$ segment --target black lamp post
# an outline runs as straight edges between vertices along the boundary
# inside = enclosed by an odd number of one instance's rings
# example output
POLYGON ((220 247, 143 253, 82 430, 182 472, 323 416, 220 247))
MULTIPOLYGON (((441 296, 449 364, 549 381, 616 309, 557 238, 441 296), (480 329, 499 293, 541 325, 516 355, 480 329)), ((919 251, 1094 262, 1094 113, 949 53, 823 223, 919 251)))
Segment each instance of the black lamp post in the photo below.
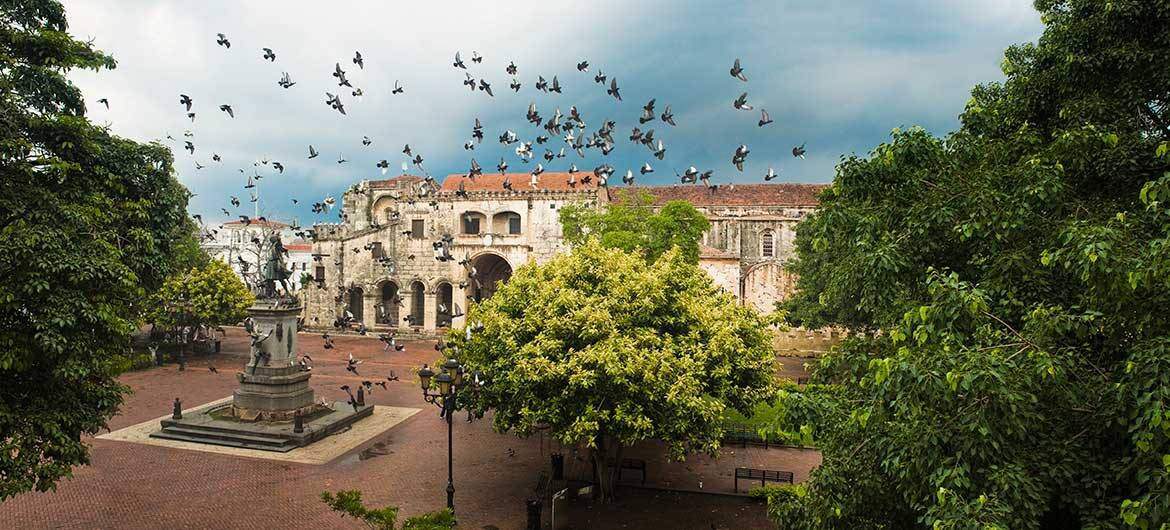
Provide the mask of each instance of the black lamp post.
POLYGON ((464 369, 455 358, 449 358, 441 367, 442 371, 437 374, 426 365, 418 372, 425 401, 441 408, 441 417, 445 417, 448 429, 448 481, 446 490, 447 494, 447 506, 454 514, 453 457, 453 415, 456 409, 456 398, 457 390, 464 385, 463 376, 464 369), (431 393, 430 385, 432 377, 440 389, 438 393, 431 393))

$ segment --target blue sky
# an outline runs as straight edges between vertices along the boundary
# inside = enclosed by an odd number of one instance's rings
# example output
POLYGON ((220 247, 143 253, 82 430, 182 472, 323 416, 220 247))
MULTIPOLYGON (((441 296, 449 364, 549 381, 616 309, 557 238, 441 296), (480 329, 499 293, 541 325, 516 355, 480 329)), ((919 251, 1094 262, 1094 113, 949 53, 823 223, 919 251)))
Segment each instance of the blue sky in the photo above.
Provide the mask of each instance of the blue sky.
POLYGON ((337 221, 310 213, 309 205, 358 181, 399 174, 406 142, 425 158, 426 171, 437 177, 466 172, 473 156, 488 172, 504 157, 515 172, 529 171, 537 163, 521 164, 512 148, 494 141, 507 128, 529 141, 544 131, 525 122, 526 105, 535 101, 544 119, 577 104, 592 132, 605 120, 617 121, 617 148, 607 157, 589 149, 584 160, 569 150, 567 157, 544 165, 550 171, 564 171, 571 162, 586 171, 605 161, 622 173, 650 161, 656 173, 638 178, 639 185, 677 183, 674 173, 691 165, 714 170, 716 183, 760 182, 768 167, 775 167, 785 182, 829 182, 842 155, 863 154, 888 137, 891 128, 918 125, 941 135, 955 127, 972 85, 999 79, 1003 48, 1036 39, 1043 29, 1030 2, 1011 0, 779 1, 770 2, 385 2, 64 0, 74 35, 89 40, 119 61, 112 71, 71 75, 89 99, 89 116, 96 123, 108 123, 116 134, 146 142, 170 134, 180 180, 195 193, 190 211, 222 221, 221 207, 250 215, 244 176, 258 159, 279 160, 287 169, 281 175, 261 166, 261 212, 269 217, 304 223, 337 221), (678 127, 655 120, 641 127, 654 129, 668 147, 664 162, 626 139, 647 100, 656 98, 658 112, 670 103, 678 127), (467 90, 463 71, 451 66, 455 52, 460 50, 472 76, 490 81, 495 97, 467 90), (592 78, 597 68, 618 79, 624 102, 613 101, 592 78), (358 99, 337 86, 330 74, 336 61, 365 94, 358 99), (559 77, 564 94, 544 94, 533 89, 538 75, 559 77), (475 117, 483 123, 486 138, 474 151, 465 150, 475 117), (326 91, 342 94, 348 115, 342 116, 324 104, 326 91), (739 143, 752 150, 741 174, 729 162, 739 143), (519 67, 520 94, 507 89, 513 77, 504 72, 510 60, 519 67), (179 93, 193 97, 196 119, 192 124, 179 102, 179 93), (732 101, 745 90, 757 111, 733 109, 732 101), (748 83, 729 77, 733 59, 740 58, 748 83), (767 108, 775 124, 757 128, 758 108, 767 108), (275 84, 284 70, 298 83, 286 91, 275 84), (808 143, 806 160, 793 159, 790 148, 808 143), (229 36, 230 50, 216 45, 216 32, 229 36), (365 58, 364 70, 350 62, 357 49, 365 58), (277 53, 274 64, 262 59, 262 46, 277 53), (237 116, 231 120, 216 107, 231 104, 237 116), (237 209, 228 204, 229 195, 239 196, 246 207, 237 209), (397 78, 405 86, 405 94, 389 94, 397 78), (387 158, 391 171, 385 176, 374 165, 387 158), (193 156, 181 148, 189 138, 197 146, 193 156), (320 150, 320 158, 307 159, 307 145, 320 150), (588 60, 589 72, 579 73, 576 62, 588 60), (485 57, 482 64, 472 63, 472 50, 485 57), (110 98, 109 111, 95 101, 110 98))

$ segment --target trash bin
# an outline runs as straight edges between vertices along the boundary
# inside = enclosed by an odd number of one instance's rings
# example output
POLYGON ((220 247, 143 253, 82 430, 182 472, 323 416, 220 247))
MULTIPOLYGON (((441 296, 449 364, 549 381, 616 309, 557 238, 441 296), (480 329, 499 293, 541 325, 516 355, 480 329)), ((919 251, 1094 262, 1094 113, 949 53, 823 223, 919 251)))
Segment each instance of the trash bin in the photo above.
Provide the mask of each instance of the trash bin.
POLYGON ((559 453, 551 453, 552 471, 552 480, 563 480, 564 462, 564 455, 559 453))
POLYGON ((529 499, 526 501, 527 513, 527 530, 541 530, 541 519, 542 501, 539 499, 529 499))

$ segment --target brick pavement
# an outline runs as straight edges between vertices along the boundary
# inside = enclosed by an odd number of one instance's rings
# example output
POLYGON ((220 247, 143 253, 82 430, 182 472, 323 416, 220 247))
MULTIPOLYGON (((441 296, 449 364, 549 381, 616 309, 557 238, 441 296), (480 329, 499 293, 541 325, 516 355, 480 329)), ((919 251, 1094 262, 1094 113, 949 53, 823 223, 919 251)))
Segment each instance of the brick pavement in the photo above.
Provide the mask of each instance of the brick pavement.
MULTIPOLYGON (((423 402, 412 370, 437 358, 432 342, 410 341, 404 352, 383 352, 379 340, 362 337, 338 336, 335 349, 323 350, 319 334, 301 334, 300 347, 315 360, 312 384, 318 396, 342 400, 341 384, 380 379, 392 368, 402 380, 367 397, 374 404, 423 408, 420 412, 331 463, 323 465, 286 463, 98 439, 91 439, 91 465, 75 468, 73 479, 61 482, 55 492, 23 494, 0 504, 0 528, 78 528, 141 529, 170 528, 362 528, 355 522, 332 513, 317 499, 323 490, 361 489, 370 505, 397 505, 406 516, 438 508, 445 504, 446 464, 445 426, 434 407, 423 402), (343 370, 348 352, 364 360, 356 377, 343 370)), ((454 431, 456 505, 462 528, 480 528, 490 524, 504 530, 524 527, 524 502, 547 459, 552 444, 535 436, 528 439, 492 432, 489 421, 457 422, 454 431), (515 457, 508 457, 507 448, 515 449, 515 457)), ((234 374, 246 361, 249 341, 241 330, 229 329, 220 354, 190 359, 185 373, 170 365, 126 374, 120 379, 133 390, 109 427, 115 430, 166 414, 176 396, 188 407, 229 396, 236 385, 234 374), (221 373, 213 374, 206 367, 213 363, 221 373)), ((794 471, 801 480, 820 461, 817 452, 779 449, 728 449, 727 458, 714 461, 702 455, 681 463, 665 463, 651 445, 630 450, 648 459, 650 485, 687 488, 701 475, 706 489, 731 491, 731 469, 742 464, 794 471)), ((701 507, 711 512, 698 528, 707 529, 712 522, 731 528, 751 528, 767 523, 759 506, 752 514, 754 523, 743 519, 745 500, 704 495, 698 505, 685 494, 659 498, 657 494, 631 493, 630 500, 701 507), (719 513, 731 518, 720 523, 719 513)), ((654 509, 632 507, 629 501, 591 511, 587 528, 618 528, 631 521, 623 511, 654 513, 654 509)), ((697 521, 681 512, 682 521, 697 521)))

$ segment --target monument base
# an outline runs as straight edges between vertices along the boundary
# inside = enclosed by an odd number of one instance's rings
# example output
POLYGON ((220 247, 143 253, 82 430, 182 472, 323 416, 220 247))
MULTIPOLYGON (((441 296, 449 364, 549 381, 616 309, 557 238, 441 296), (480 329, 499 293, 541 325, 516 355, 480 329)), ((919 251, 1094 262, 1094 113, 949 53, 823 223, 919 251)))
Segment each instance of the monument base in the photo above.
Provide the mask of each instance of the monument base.
POLYGON ((248 421, 237 416, 232 403, 224 403, 208 406, 191 413, 185 413, 181 419, 165 419, 161 421, 162 429, 149 435, 150 437, 258 450, 284 452, 313 443, 332 434, 346 430, 351 424, 372 414, 374 407, 369 405, 355 407, 349 403, 337 401, 328 406, 311 404, 309 413, 304 415, 302 432, 295 432, 295 421, 248 421))

